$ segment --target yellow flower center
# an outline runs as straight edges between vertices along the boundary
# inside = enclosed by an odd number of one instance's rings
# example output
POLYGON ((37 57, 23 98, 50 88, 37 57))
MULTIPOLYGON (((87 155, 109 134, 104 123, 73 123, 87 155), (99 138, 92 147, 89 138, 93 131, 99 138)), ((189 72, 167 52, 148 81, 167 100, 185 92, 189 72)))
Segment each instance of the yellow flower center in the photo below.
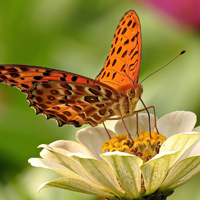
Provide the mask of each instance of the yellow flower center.
POLYGON ((143 131, 139 131, 138 133, 138 137, 136 137, 132 138, 132 140, 129 138, 128 133, 124 134, 120 134, 115 136, 108 141, 103 142, 102 147, 102 153, 108 152, 119 151, 124 152, 135 155, 141 158, 145 162, 149 160, 157 154, 159 153, 159 150, 161 146, 166 139, 166 137, 159 133, 159 135, 157 132, 153 132, 153 130, 150 134, 149 131, 145 132, 143 131))

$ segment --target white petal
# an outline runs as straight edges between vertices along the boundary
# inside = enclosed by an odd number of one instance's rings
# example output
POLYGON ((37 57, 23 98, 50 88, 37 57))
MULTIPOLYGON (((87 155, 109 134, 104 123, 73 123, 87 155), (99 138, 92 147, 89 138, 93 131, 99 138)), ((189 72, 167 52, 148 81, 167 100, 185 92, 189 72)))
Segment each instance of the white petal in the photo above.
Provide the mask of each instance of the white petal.
POLYGON ((200 156, 193 156, 195 157, 190 157, 182 160, 175 165, 163 183, 160 188, 160 190, 164 191, 169 189, 173 189, 172 190, 188 181, 194 176, 198 173, 200 172, 200 156))
MULTIPOLYGON (((76 138, 79 142, 80 143, 88 149, 94 156, 96 158, 100 160, 102 160, 100 156, 99 156, 102 152, 102 144, 104 141, 108 141, 109 139, 108 135, 105 129, 106 128, 100 127, 89 127, 78 131, 76 134, 76 138)), ((115 136, 115 133, 110 130, 108 130, 112 138, 113 137, 115 136)))
POLYGON ((63 176, 68 176, 69 171, 70 172, 75 174, 75 173, 71 171, 71 170, 64 166, 51 160, 44 159, 38 158, 30 158, 28 161, 31 165, 35 167, 39 167, 52 170, 62 175, 63 176))
POLYGON ((69 172, 67 178, 62 178, 56 179, 52 181, 46 182, 41 185, 38 190, 38 192, 42 189, 50 187, 56 187, 70 190, 94 195, 102 197, 114 199, 114 195, 109 193, 110 192, 103 189, 105 188, 101 188, 101 186, 95 184, 87 180, 86 180, 79 176, 69 172))
POLYGON ((142 173, 146 190, 145 196, 146 195, 150 194, 156 191, 160 186, 164 180, 167 174, 169 169, 171 166, 175 161, 179 153, 180 152, 169 152, 167 153, 163 153, 159 154, 152 159, 142 165, 141 168, 142 173))
MULTIPOLYGON (((136 115, 130 117, 128 117, 124 119, 124 121, 129 132, 131 133, 132 137, 136 137, 136 125, 137 127, 136 119, 136 115)), ((148 131, 149 129, 149 122, 148 115, 146 114, 138 114, 138 129, 141 130, 148 131)), ((122 121, 122 120, 117 121, 117 122, 115 126, 115 132, 118 134, 122 133, 123 134, 128 132, 126 130, 124 124, 122 121)), ((154 115, 150 114, 151 129, 153 130, 155 124, 154 121, 154 115)))
MULTIPOLYGON (((86 179, 98 184, 97 180, 80 164, 76 161, 70 156, 68 155, 64 155, 58 151, 58 153, 55 148, 51 147, 50 148, 47 144, 45 147, 44 145, 44 148, 52 153, 59 160, 59 163, 66 167, 73 172, 85 178, 86 179)), ((84 154, 83 156, 85 156, 84 154)))
MULTIPOLYGON (((38 146, 38 148, 42 148, 44 149, 40 152, 40 156, 45 159, 52 160, 52 161, 60 163, 60 162, 56 155, 51 152, 52 151, 47 150, 48 148, 50 149, 51 147, 50 146, 45 144, 42 144, 38 146)), ((68 153, 69 153, 69 151, 62 149, 54 147, 54 148, 56 151, 61 153, 65 155, 68 153)))
POLYGON ((192 130, 195 132, 199 132, 200 134, 200 126, 196 127, 192 130))
POLYGON ((192 148, 190 152, 187 157, 195 156, 200 155, 200 139, 198 139, 196 143, 194 143, 196 144, 191 147, 192 148))
POLYGON ((62 165, 58 163, 51 160, 44 159, 40 158, 30 158, 28 161, 31 165, 35 167, 39 167, 53 170, 58 170, 69 171, 69 169, 62 165))
POLYGON ((195 125, 196 121, 196 116, 194 113, 186 111, 178 111, 170 113, 166 115, 165 115, 158 120, 158 129, 160 132, 162 134, 168 138, 169 137, 173 135, 178 133, 192 131, 195 125))
POLYGON ((99 182, 102 187, 107 187, 110 191, 111 189, 111 193, 113 193, 121 199, 125 198, 124 193, 124 192, 120 186, 119 185, 115 175, 111 167, 106 163, 102 161, 94 159, 88 158, 88 159, 80 157, 80 155, 74 154, 73 153, 72 157, 78 162, 99 182))
POLYGON ((120 182, 120 183, 125 191, 127 196, 132 199, 137 198, 140 196, 141 184, 141 175, 140 166, 142 165, 143 161, 139 157, 125 153, 115 151, 117 152, 112 152, 101 154, 101 156, 113 169, 120 182))
MULTIPOLYGON (((56 151, 61 153, 65 155, 65 154, 70 153, 75 153, 80 152, 91 157, 91 155, 88 151, 88 150, 78 143, 73 141, 63 140, 59 140, 49 144, 49 147, 56 149, 56 151)), ((40 156, 43 158, 50 159, 55 161, 59 161, 58 160, 55 156, 55 155, 45 149, 40 152, 40 156)), ((38 146, 44 148, 44 145, 43 145, 38 146)))
POLYGON ((162 152, 177 151, 181 151, 180 155, 178 156, 180 157, 194 142, 200 138, 200 134, 198 133, 193 132, 189 132, 187 133, 177 134, 172 136, 165 141, 162 145, 160 149, 160 153, 162 152))

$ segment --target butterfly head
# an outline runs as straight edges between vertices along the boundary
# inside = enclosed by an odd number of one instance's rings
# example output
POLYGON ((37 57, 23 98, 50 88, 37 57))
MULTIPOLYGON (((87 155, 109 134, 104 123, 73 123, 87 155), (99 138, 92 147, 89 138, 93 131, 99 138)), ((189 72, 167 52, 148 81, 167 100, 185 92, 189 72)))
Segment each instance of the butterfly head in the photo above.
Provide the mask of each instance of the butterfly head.
POLYGON ((129 88, 127 91, 127 97, 130 99, 137 98, 141 97, 143 90, 142 85, 138 84, 136 88, 129 88))
POLYGON ((127 95, 129 104, 129 114, 132 115, 135 109, 136 105, 140 98, 142 94, 143 90, 142 85, 138 84, 137 87, 133 88, 129 88, 127 91, 127 95))

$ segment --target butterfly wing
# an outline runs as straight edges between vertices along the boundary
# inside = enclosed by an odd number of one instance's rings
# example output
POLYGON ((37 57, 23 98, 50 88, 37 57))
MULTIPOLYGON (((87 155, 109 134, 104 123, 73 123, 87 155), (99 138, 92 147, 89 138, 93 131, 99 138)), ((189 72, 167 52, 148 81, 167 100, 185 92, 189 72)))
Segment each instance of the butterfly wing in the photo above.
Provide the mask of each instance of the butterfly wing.
POLYGON ((23 92, 27 94, 27 99, 30 103, 30 106, 35 108, 37 114, 45 114, 49 120, 49 118, 53 118, 57 120, 60 127, 66 124, 72 124, 75 126, 80 126, 87 123, 93 126, 95 126, 116 114, 114 113, 112 107, 113 103, 117 102, 120 94, 112 88, 92 79, 59 70, 55 70, 47 68, 31 66, 17 65, 0 65, 0 81, 9 85, 19 88, 23 92))
POLYGON ((100 73, 95 79, 99 81, 114 88, 122 94, 126 94, 126 90, 130 88, 135 88, 137 87, 140 68, 141 56, 141 31, 139 19, 137 15, 134 11, 130 10, 123 16, 115 32, 110 51, 106 61, 104 67, 100 73))
POLYGON ((26 92, 30 89, 32 88, 35 83, 44 82, 50 81, 50 80, 62 82, 62 81, 71 82, 75 82, 93 84, 99 84, 99 82, 92 79, 88 78, 75 74, 59 70, 52 69, 50 68, 40 67, 25 65, 0 65, 0 82, 16 87, 22 91, 22 92, 26 92))

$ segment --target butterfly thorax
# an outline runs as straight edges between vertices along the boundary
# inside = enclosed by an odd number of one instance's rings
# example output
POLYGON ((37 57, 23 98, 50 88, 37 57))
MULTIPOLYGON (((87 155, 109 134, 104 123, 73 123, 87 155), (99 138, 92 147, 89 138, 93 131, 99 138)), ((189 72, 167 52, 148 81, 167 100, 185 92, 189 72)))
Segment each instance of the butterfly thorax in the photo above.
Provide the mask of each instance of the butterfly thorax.
POLYGON ((136 105, 140 98, 142 94, 143 90, 141 85, 139 83, 136 88, 128 88, 130 89, 126 90, 126 94, 122 95, 119 99, 118 103, 115 103, 113 106, 113 110, 115 111, 115 115, 122 116, 120 117, 125 117, 132 116, 134 113, 136 105))

